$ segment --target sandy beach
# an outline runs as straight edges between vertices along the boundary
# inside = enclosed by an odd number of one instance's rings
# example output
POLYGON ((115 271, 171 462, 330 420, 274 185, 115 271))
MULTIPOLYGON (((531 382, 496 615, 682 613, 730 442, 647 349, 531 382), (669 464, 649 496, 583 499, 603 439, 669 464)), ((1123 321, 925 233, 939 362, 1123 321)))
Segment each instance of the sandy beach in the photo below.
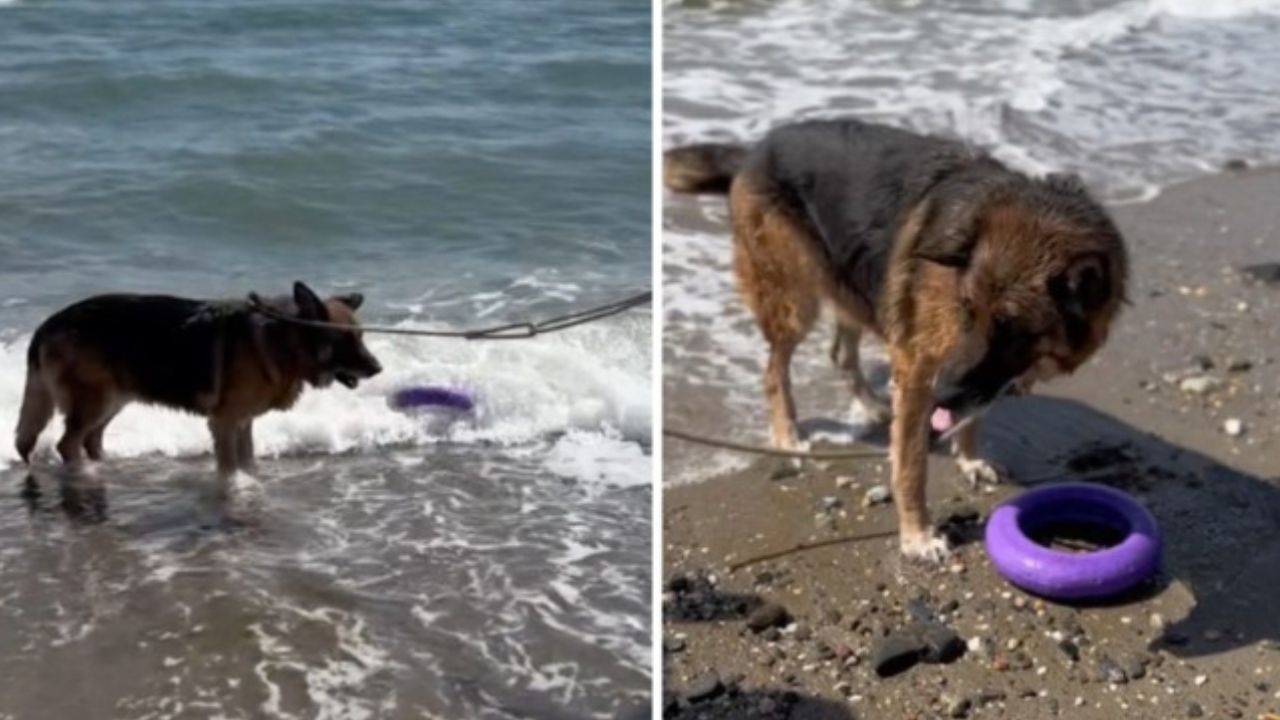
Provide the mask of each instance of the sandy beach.
MULTIPOLYGON (((1156 581, 1137 595, 1104 606, 1072 607, 1045 602, 1016 590, 995 574, 981 544, 981 522, 994 504, 1020 490, 1016 483, 979 491, 967 487, 942 447, 931 458, 930 498, 936 521, 946 522, 959 544, 950 563, 932 568, 905 563, 897 555, 892 505, 865 505, 866 491, 889 480, 885 462, 808 463, 799 473, 780 472, 776 459, 750 461, 668 440, 667 463, 679 467, 731 467, 708 480, 669 483, 664 500, 664 704, 666 717, 812 718, 1041 717, 1101 718, 1256 717, 1280 710, 1280 619, 1274 602, 1280 581, 1280 471, 1277 360, 1280 350, 1280 289, 1245 278, 1240 267, 1280 259, 1279 170, 1230 170, 1169 188, 1153 201, 1112 208, 1133 255, 1131 300, 1108 346, 1074 376, 1044 386, 1032 397, 1001 401, 988 416, 981 438, 985 453, 1022 481, 1081 475, 1131 492, 1154 513, 1165 538, 1165 566, 1156 581), (925 614, 954 630, 967 649, 950 664, 922 664, 891 678, 877 678, 870 657, 881 638, 925 614)), ((693 350, 669 346, 665 385, 667 425, 730 435, 722 391, 691 384, 670 361, 693 350)), ((844 413, 847 393, 833 369, 804 361, 795 370, 800 415, 811 430, 844 413)), ((667 196, 667 224, 711 235, 718 231, 696 199, 667 196)), ((819 327, 805 351, 820 358, 829 334, 819 327)), ((870 375, 883 379, 881 355, 869 351, 870 375)), ((740 439, 763 438, 763 425, 735 435, 740 439)))

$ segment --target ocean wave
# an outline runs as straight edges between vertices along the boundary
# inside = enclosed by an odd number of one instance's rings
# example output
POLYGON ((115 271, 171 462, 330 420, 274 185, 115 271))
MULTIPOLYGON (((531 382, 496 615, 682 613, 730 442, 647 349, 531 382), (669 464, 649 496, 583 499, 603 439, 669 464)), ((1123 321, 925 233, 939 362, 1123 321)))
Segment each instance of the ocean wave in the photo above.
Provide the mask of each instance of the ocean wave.
MULTIPOLYGON (((568 474, 588 479, 599 473, 585 466, 572 467, 561 455, 564 447, 593 447, 600 452, 602 466, 613 466, 620 455, 632 456, 651 441, 649 319, 637 314, 548 336, 515 342, 478 342, 370 335, 366 341, 386 370, 354 391, 335 386, 324 390, 309 388, 292 410, 265 415, 255 423, 255 439, 260 454, 339 453, 391 446, 453 443, 516 446, 570 436, 553 446, 553 455, 568 474), (476 401, 474 411, 464 414, 441 412, 406 413, 389 408, 387 397, 400 388, 422 385, 442 386, 468 391, 476 401)), ((126 408, 108 428, 105 444, 109 454, 125 457, 152 455, 183 457, 210 453, 210 440, 203 418, 159 407, 135 403, 126 408)), ((0 427, 15 427, 26 373, 25 358, 28 335, 0 344, 0 427)), ((60 428, 56 418, 43 436, 37 452, 48 451, 60 428)), ((0 462, 15 462, 17 453, 9 443, 0 446, 0 462)), ((416 326, 406 320, 399 327, 416 326)))

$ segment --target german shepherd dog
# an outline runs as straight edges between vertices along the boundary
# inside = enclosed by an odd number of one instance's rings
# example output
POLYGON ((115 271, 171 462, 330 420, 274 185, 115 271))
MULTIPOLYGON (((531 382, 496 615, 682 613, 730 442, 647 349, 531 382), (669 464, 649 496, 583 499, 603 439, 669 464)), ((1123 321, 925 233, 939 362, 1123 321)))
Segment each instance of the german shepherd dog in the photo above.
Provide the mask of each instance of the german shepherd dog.
POLYGON ((1050 175, 1039 180, 1011 170, 982 152, 962 143, 848 119, 802 122, 776 128, 754 147, 709 143, 672 149, 665 154, 664 181, 672 191, 728 193, 734 242, 734 267, 738 290, 755 316, 770 350, 763 380, 774 446, 799 449, 789 368, 793 352, 814 323, 824 302, 834 307, 837 329, 831 359, 848 378, 855 400, 882 422, 890 411, 873 395, 859 367, 858 350, 861 333, 868 329, 887 342, 891 373, 890 456, 901 549, 909 556, 938 560, 947 554, 947 543, 930 528, 925 489, 930 428, 951 440, 961 471, 971 482, 999 480, 997 469, 977 456, 977 419, 992 402, 1007 392, 1026 392, 1034 382, 1074 371, 1101 346, 1125 296, 1128 262, 1124 241, 1109 217, 1075 176, 1050 175))
POLYGON ((156 295, 107 294, 80 301, 50 316, 35 332, 29 345, 27 379, 16 435, 16 448, 23 461, 29 463, 32 450, 56 408, 65 415, 65 430, 56 447, 65 464, 76 468, 87 458, 102 459, 104 430, 119 411, 133 400, 187 411, 207 417, 220 476, 254 470, 253 421, 265 412, 291 408, 307 384, 323 388, 336 380, 349 388, 381 371, 378 361, 363 344, 355 314, 364 299, 358 294, 336 296, 324 301, 302 282, 296 282, 291 297, 246 301, 208 301, 156 295), (323 328, 287 321, 281 317, 338 324, 351 330, 323 328))

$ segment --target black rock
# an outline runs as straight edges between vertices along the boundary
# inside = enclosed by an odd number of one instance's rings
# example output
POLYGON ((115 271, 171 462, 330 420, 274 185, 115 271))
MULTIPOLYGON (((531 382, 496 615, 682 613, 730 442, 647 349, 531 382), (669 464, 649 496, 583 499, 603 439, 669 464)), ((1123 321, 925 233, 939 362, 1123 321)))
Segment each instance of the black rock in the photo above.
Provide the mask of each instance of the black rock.
POLYGON ((953 630, 939 623, 921 623, 913 627, 923 642, 925 648, 922 658, 925 662, 936 663, 950 663, 963 655, 966 649, 966 644, 953 630))
POLYGON ((1195 702, 1192 702, 1187 706, 1186 717, 1191 718, 1199 718, 1204 716, 1204 711, 1201 705, 1195 702))
POLYGON ((1237 172, 1243 171, 1249 169, 1249 162, 1240 158, 1233 158, 1228 160, 1224 163, 1223 168, 1228 171, 1237 172))
POLYGON ((872 652, 872 665, 879 677, 887 677, 905 671, 919 662, 938 663, 950 663, 963 655, 966 645, 953 630, 939 623, 913 623, 902 629, 888 634, 875 645, 872 652))
POLYGON ((1252 281, 1271 286, 1280 285, 1280 262, 1269 262, 1248 266, 1241 268, 1241 273, 1252 281))
POLYGON ((785 625, 790 620, 790 616, 786 609, 776 603, 765 603, 754 610, 747 618, 746 624, 749 629, 758 634, 768 629, 785 625))
POLYGON ((889 677, 908 670, 920 661, 924 650, 923 644, 920 638, 914 635, 905 633, 894 633, 880 640, 872 650, 871 658, 872 666, 879 677, 889 677))
POLYGON ((686 699, 693 704, 713 699, 724 693, 725 688, 718 674, 713 669, 693 679, 686 692, 686 699))
POLYGON ((669 592, 680 593, 687 592, 691 586, 691 581, 687 576, 681 575, 676 575, 668 580, 666 587, 669 592))
POLYGON ((1059 649, 1066 655, 1071 662, 1078 662, 1080 658, 1080 650, 1077 644, 1068 638, 1063 640, 1058 643, 1059 649))
POLYGON ((961 697, 948 703, 946 710, 949 718, 967 718, 972 707, 972 701, 966 697, 961 697))

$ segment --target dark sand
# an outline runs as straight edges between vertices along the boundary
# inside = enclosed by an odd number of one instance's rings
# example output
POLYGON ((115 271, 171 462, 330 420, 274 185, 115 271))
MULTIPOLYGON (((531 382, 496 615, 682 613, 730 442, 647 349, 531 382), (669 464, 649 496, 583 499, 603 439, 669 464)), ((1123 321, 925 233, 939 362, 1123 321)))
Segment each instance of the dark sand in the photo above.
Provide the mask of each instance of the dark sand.
MULTIPOLYGON (((902 562, 895 549, 893 507, 861 505, 866 489, 889 480, 883 462, 809 464, 796 476, 771 480, 778 461, 763 459, 742 471, 666 489, 664 504, 664 671, 668 717, 911 718, 915 717, 1100 718, 1256 717, 1280 710, 1280 386, 1280 288, 1249 284, 1236 270, 1242 265, 1280 259, 1280 170, 1227 172, 1170 189, 1151 203, 1114 209, 1133 255, 1132 301, 1107 347, 1077 375, 1044 386, 1035 397, 1002 401, 989 415, 982 435, 986 454, 1023 480, 1066 472, 1068 464, 1095 470, 1095 479, 1132 492, 1154 512, 1164 534, 1167 561, 1155 583, 1138 596, 1103 607, 1071 608, 1026 596, 995 575, 980 544, 980 526, 969 525, 951 563, 931 569, 902 562), (907 603, 918 598, 978 649, 948 665, 921 665, 889 679, 878 679, 868 665, 875 638, 908 622, 907 603), (764 601, 783 605, 795 622, 758 635, 745 628, 745 615, 764 601), (1205 395, 1183 392, 1181 380, 1204 373, 1221 385, 1205 395), (733 569, 744 560, 824 541, 833 542, 733 569), (1245 431, 1234 438, 1223 430, 1226 419, 1240 419, 1245 431), (1058 646, 1066 638, 1080 648, 1078 661, 1058 646)), ((940 448, 932 459, 930 497, 938 521, 966 507, 985 513, 1017 486, 971 491, 940 448)), ((673 408, 682 427, 714 428, 717 397, 684 386, 673 408)), ((797 384, 844 392, 833 370, 822 377, 797 377, 797 384)), ((682 458, 699 451, 669 439, 668 447, 682 458)), ((680 212, 682 199, 669 199, 668 212, 680 212)), ((667 391, 681 382, 668 374, 667 391)))

